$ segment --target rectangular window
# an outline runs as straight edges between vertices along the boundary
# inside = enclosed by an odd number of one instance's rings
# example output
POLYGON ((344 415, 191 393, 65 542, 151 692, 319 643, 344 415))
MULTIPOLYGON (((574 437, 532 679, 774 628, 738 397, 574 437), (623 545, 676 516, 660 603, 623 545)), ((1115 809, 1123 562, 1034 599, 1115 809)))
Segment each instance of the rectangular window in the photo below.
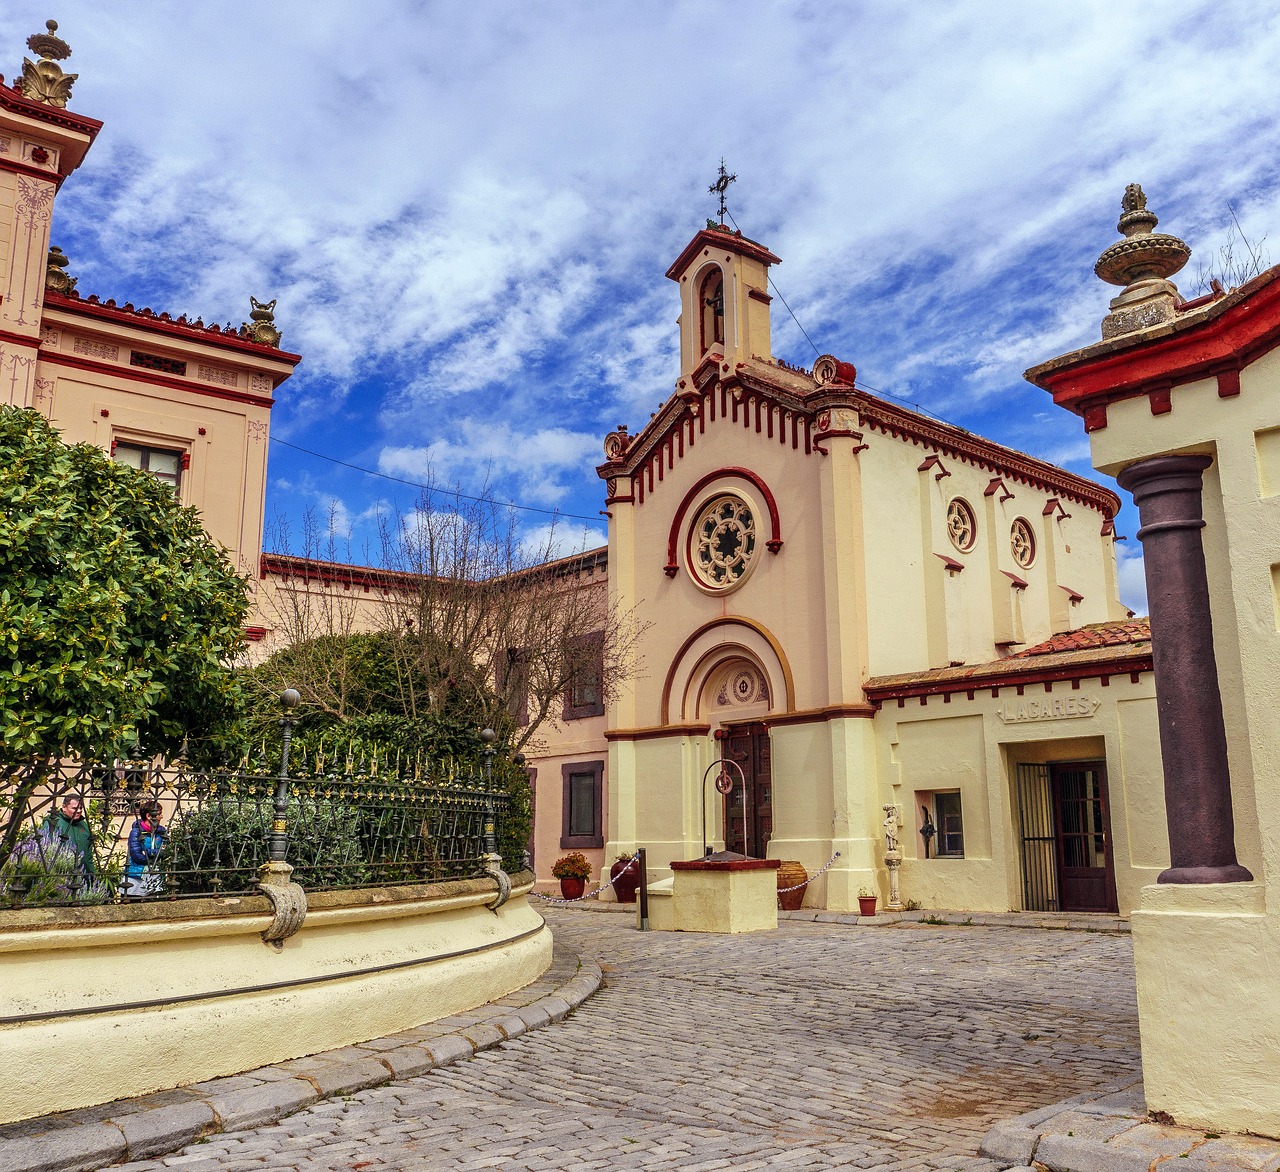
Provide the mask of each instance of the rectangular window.
POLYGON ((180 486, 181 471, 185 463, 185 452, 148 447, 117 442, 113 445, 112 456, 116 461, 134 468, 149 472, 157 479, 171 487, 177 496, 180 486))
POLYGON ((961 796, 959 791, 934 793, 935 821, 937 832, 937 857, 964 858, 964 850, 961 796))
POLYGON ((604 761, 588 761, 562 765, 563 797, 563 811, 561 849, 598 849, 603 847, 603 813, 602 806, 604 761))
POLYGON ((595 632, 573 641, 569 649, 570 661, 568 665, 570 682, 565 692, 563 717, 566 721, 604 715, 603 685, 603 659, 604 637, 603 632, 595 632))

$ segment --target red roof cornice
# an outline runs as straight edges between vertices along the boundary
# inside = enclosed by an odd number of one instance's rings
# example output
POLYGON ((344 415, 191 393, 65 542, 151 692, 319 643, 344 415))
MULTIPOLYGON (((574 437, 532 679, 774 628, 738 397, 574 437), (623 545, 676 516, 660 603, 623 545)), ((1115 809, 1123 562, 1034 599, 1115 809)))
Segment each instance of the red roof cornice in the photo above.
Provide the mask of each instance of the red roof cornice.
POLYGON ((217 324, 202 327, 173 320, 166 314, 108 305, 96 300, 66 295, 47 289, 45 293, 45 307, 168 335, 212 346, 230 349, 294 366, 301 361, 301 355, 249 341, 217 324))
MULTIPOLYGON (((698 431, 705 427, 707 418, 725 419, 752 410, 751 399, 770 401, 802 420, 807 437, 818 414, 845 405, 857 411, 860 425, 937 450, 1005 477, 1081 503, 1111 518, 1119 512, 1120 499, 1114 492, 1085 478, 953 426, 929 418, 856 389, 835 384, 821 385, 791 370, 778 371, 762 361, 739 364, 733 374, 704 383, 700 396, 673 395, 642 431, 633 438, 622 455, 599 466, 597 472, 605 480, 636 475, 676 443, 666 460, 684 457, 681 427, 694 439, 690 415, 700 416, 698 431), (711 397, 720 395, 724 389, 744 395, 742 404, 726 413, 709 410, 711 397)), ((806 453, 811 449, 808 437, 803 440, 806 453)))
POLYGON ((62 108, 31 100, 7 87, 0 85, 0 108, 63 128, 87 135, 91 142, 104 125, 102 121, 68 111, 62 108))
POLYGON ((708 227, 698 232, 666 272, 668 278, 678 280, 690 261, 705 247, 728 250, 769 265, 782 263, 780 259, 766 248, 738 233, 708 227))
POLYGON ((1280 266, 1276 266, 1212 304, 1142 332, 1109 340, 1062 356, 1027 370, 1024 378, 1051 393, 1056 403, 1084 417, 1088 432, 1106 426, 1106 408, 1109 403, 1142 395, 1165 396, 1164 402, 1153 401, 1153 411, 1168 410, 1167 393, 1175 386, 1212 377, 1219 378, 1219 394, 1227 398, 1239 392, 1238 371, 1280 343, 1280 266))

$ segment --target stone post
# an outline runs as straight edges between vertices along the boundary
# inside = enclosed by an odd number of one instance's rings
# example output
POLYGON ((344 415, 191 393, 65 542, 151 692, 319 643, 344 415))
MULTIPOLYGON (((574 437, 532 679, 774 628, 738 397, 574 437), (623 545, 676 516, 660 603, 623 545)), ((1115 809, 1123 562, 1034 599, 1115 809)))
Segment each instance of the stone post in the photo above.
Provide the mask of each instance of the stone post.
POLYGON ((1215 657, 1207 577, 1203 548, 1202 472, 1213 462, 1207 455, 1154 457, 1126 467, 1117 478, 1120 485, 1132 493, 1139 509, 1149 605, 1171 864, 1158 878, 1159 883, 1221 883, 1253 881, 1251 873, 1237 862, 1226 736, 1215 657))

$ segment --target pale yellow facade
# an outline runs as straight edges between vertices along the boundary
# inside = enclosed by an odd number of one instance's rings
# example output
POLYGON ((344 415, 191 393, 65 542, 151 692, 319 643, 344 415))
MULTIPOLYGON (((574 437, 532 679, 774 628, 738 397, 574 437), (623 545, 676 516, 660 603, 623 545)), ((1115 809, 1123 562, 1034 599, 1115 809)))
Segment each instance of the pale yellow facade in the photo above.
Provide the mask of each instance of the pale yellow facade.
POLYGON ((273 919, 265 896, 84 909, 8 912, 0 929, 0 1123, 106 1102, 234 1073, 402 1031, 495 1000, 535 980, 551 964, 552 934, 526 899, 530 884, 518 881, 507 904, 493 912, 494 884, 489 879, 430 886, 311 894, 304 925, 277 951, 261 939, 273 919))

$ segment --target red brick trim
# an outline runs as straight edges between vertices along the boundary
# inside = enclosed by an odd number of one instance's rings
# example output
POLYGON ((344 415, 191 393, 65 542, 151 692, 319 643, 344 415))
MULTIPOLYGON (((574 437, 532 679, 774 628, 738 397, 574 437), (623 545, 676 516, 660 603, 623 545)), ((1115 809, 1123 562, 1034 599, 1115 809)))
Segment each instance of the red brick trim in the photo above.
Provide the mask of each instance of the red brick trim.
POLYGON ((47 289, 45 303, 48 308, 127 325, 136 328, 176 337, 292 365, 301 362, 301 355, 246 340, 233 333, 227 333, 217 326, 202 328, 169 320, 157 314, 149 314, 75 296, 67 296, 47 289))
POLYGON ((266 636, 268 632, 267 628, 262 626, 248 626, 244 628, 244 637, 246 642, 258 642, 263 640, 266 636))
POLYGON ((1181 317, 1143 337, 1124 337, 1030 368, 1023 377, 1052 394, 1055 402, 1084 417, 1087 432, 1106 427, 1106 406, 1110 403, 1155 392, 1152 409, 1162 408, 1166 390, 1212 377, 1219 379, 1219 394, 1227 398, 1238 392, 1238 370, 1280 344, 1280 265, 1262 274, 1194 316, 1181 317))
POLYGON ((52 171, 15 160, 0 156, 0 170, 8 171, 43 180, 50 183, 56 188, 60 187, 66 176, 56 171, 52 171))
POLYGON ((669 577, 674 577, 678 570, 677 556, 679 535, 683 519, 690 505, 709 484, 720 478, 738 478, 746 480, 759 490, 765 500, 770 520, 770 539, 765 543, 768 550, 774 554, 778 553, 784 543, 781 536, 779 514, 774 495, 762 478, 750 470, 738 466, 719 469, 704 475, 688 490, 673 517, 669 533, 667 562, 663 572, 669 577))
POLYGON ((320 581, 325 584, 337 583, 341 585, 361 587, 366 592, 373 588, 411 592, 417 590, 417 575, 398 571, 390 571, 271 553, 263 553, 260 558, 259 573, 261 579, 273 574, 285 579, 297 577, 305 581, 320 581))
POLYGON ((29 99, 8 87, 0 86, 0 106, 9 111, 41 121, 85 134, 92 141, 104 125, 102 121, 29 99))
POLYGON ((745 237, 731 232, 712 229, 703 229, 696 234, 666 272, 668 279, 679 280, 683 271, 705 246, 713 251, 723 250, 760 261, 766 265, 782 263, 780 258, 761 245, 745 237))
POLYGON ((205 384, 185 381, 141 368, 119 366, 48 349, 41 349, 38 356, 41 362, 115 376, 130 382, 141 382, 206 396, 271 408, 276 401, 272 398, 245 392, 219 388, 205 384))
POLYGON ((34 335, 32 336, 22 335, 4 330, 0 330, 0 342, 6 342, 13 345, 18 345, 34 349, 38 349, 40 342, 39 336, 34 335))
POLYGON ((924 680, 892 685, 864 685, 864 691, 869 701, 878 707, 888 700, 969 693, 989 688, 995 693, 1006 687, 1022 688, 1035 684, 1060 681, 1081 681, 1097 677, 1106 686, 1112 676, 1128 674, 1135 683, 1141 673, 1152 671, 1152 654, 1146 653, 1114 659, 1049 667, 1031 668, 1021 671, 975 672, 969 675, 938 680, 924 680))

